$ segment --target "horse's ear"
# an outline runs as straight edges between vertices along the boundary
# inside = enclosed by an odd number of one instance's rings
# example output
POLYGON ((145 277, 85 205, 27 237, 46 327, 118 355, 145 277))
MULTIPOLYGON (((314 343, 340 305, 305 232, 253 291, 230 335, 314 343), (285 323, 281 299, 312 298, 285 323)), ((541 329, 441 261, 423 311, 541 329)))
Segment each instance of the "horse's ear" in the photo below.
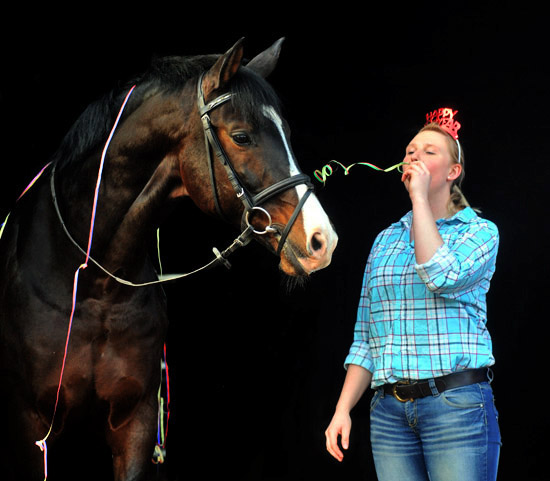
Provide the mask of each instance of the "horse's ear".
POLYGON ((269 48, 252 59, 246 66, 254 71, 264 78, 265 78, 275 69, 280 53, 282 44, 285 39, 284 37, 278 40, 269 48))
POLYGON ((225 54, 221 55, 215 63, 204 76, 202 88, 205 98, 208 98, 209 94, 213 91, 224 87, 235 74, 241 65, 243 57, 243 44, 244 38, 240 38, 225 54))

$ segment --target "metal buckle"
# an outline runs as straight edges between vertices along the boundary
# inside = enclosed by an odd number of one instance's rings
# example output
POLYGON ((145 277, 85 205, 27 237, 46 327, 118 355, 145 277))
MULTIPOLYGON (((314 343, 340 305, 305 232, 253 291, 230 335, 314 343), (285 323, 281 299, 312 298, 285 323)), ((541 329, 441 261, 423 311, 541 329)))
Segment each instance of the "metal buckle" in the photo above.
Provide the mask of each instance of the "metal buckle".
POLYGON ((411 383, 407 381, 401 381, 395 384, 394 385, 392 391, 393 396, 400 402, 404 403, 409 401, 413 401, 413 398, 401 398, 397 393, 397 387, 401 385, 408 385, 411 383))

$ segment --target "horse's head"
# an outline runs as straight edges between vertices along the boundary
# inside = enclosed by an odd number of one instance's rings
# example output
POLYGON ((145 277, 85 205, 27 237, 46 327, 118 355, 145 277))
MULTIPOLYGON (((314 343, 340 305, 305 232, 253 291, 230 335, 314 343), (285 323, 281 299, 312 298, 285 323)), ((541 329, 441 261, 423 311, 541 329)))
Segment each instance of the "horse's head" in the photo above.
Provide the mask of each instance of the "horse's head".
POLYGON ((205 137, 207 141, 201 156, 204 160, 201 175, 205 182, 196 182, 197 167, 182 163, 181 170, 186 191, 203 210, 223 216, 231 222, 252 230, 259 241, 280 255, 282 271, 293 276, 307 275, 328 265, 337 242, 337 236, 326 214, 312 191, 308 176, 301 174, 290 145, 288 126, 281 113, 276 94, 264 79, 274 69, 280 51, 281 39, 270 48, 243 66, 242 40, 238 42, 215 62, 197 81, 198 112, 203 129, 197 128, 197 137, 205 137), (204 175, 208 165, 209 175, 204 175))

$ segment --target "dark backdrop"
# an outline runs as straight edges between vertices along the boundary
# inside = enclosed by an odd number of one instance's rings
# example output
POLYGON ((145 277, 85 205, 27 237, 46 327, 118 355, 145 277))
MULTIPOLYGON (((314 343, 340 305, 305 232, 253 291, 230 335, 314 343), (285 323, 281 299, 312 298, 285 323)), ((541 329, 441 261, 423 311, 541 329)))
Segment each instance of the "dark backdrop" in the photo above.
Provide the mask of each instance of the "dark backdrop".
MULTIPOLYGON (((502 241, 489 299, 489 324, 497 360, 494 385, 503 438, 500 479, 535 479, 546 454, 548 419, 544 412, 548 318, 545 312, 548 230, 545 212, 548 165, 548 58, 543 13, 522 3, 490 1, 467 6, 462 2, 443 7, 422 3, 405 8, 339 5, 339 10, 304 7, 300 14, 287 5, 174 7, 160 4, 141 13, 135 6, 116 14, 111 7, 86 6, 78 13, 31 10, 6 15, 1 50, 0 118, 1 216, 5 215, 22 189, 47 160, 68 128, 87 104, 119 82, 144 69, 152 55, 222 53, 243 35, 250 58, 282 36, 286 37, 279 66, 270 79, 283 100, 293 132, 293 146, 303 170, 309 175, 333 158, 345 164, 366 160, 385 167, 401 161, 406 144, 422 124, 425 112, 445 105, 459 110, 460 136, 466 156, 465 196, 499 226, 502 241)), ((173 390, 167 461, 161 471, 169 480, 186 479, 199 467, 200 479, 281 480, 375 479, 368 439, 368 395, 353 411, 353 441, 342 465, 325 453, 323 434, 332 414, 345 374, 342 364, 350 344, 363 269, 375 234, 409 210, 409 201, 396 173, 383 174, 358 165, 346 177, 340 170, 316 191, 341 237, 330 268, 315 274, 305 286, 288 292, 277 268, 277 259, 254 243, 233 256, 231 271, 221 268, 167 286, 171 324, 167 351, 173 390)), ((211 259, 211 247, 225 248, 237 233, 220 222, 205 217, 186 203, 160 231, 164 270, 177 272, 194 268, 211 259)))

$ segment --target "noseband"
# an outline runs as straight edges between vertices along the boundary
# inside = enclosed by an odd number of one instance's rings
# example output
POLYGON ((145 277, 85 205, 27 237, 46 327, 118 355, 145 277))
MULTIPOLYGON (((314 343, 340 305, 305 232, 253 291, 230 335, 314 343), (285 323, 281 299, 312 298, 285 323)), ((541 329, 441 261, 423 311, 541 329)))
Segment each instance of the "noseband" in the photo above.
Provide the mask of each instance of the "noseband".
POLYGON ((231 162, 224 150, 211 122, 209 113, 232 98, 232 93, 223 94, 206 104, 202 88, 202 81, 204 74, 199 77, 197 89, 197 98, 199 111, 205 136, 205 145, 215 206, 219 215, 224 218, 217 193, 212 152, 221 163, 238 198, 242 201, 244 208, 241 223, 244 233, 263 235, 269 233, 276 233, 280 231, 273 227, 271 215, 260 205, 275 196, 289 189, 304 183, 307 187, 306 192, 299 201, 293 213, 280 236, 276 254, 280 255, 287 237, 303 206, 313 189, 309 176, 302 173, 281 180, 254 195, 250 193, 240 179, 231 162), (262 231, 254 229, 249 220, 252 213, 260 213, 266 217, 267 225, 262 231))

